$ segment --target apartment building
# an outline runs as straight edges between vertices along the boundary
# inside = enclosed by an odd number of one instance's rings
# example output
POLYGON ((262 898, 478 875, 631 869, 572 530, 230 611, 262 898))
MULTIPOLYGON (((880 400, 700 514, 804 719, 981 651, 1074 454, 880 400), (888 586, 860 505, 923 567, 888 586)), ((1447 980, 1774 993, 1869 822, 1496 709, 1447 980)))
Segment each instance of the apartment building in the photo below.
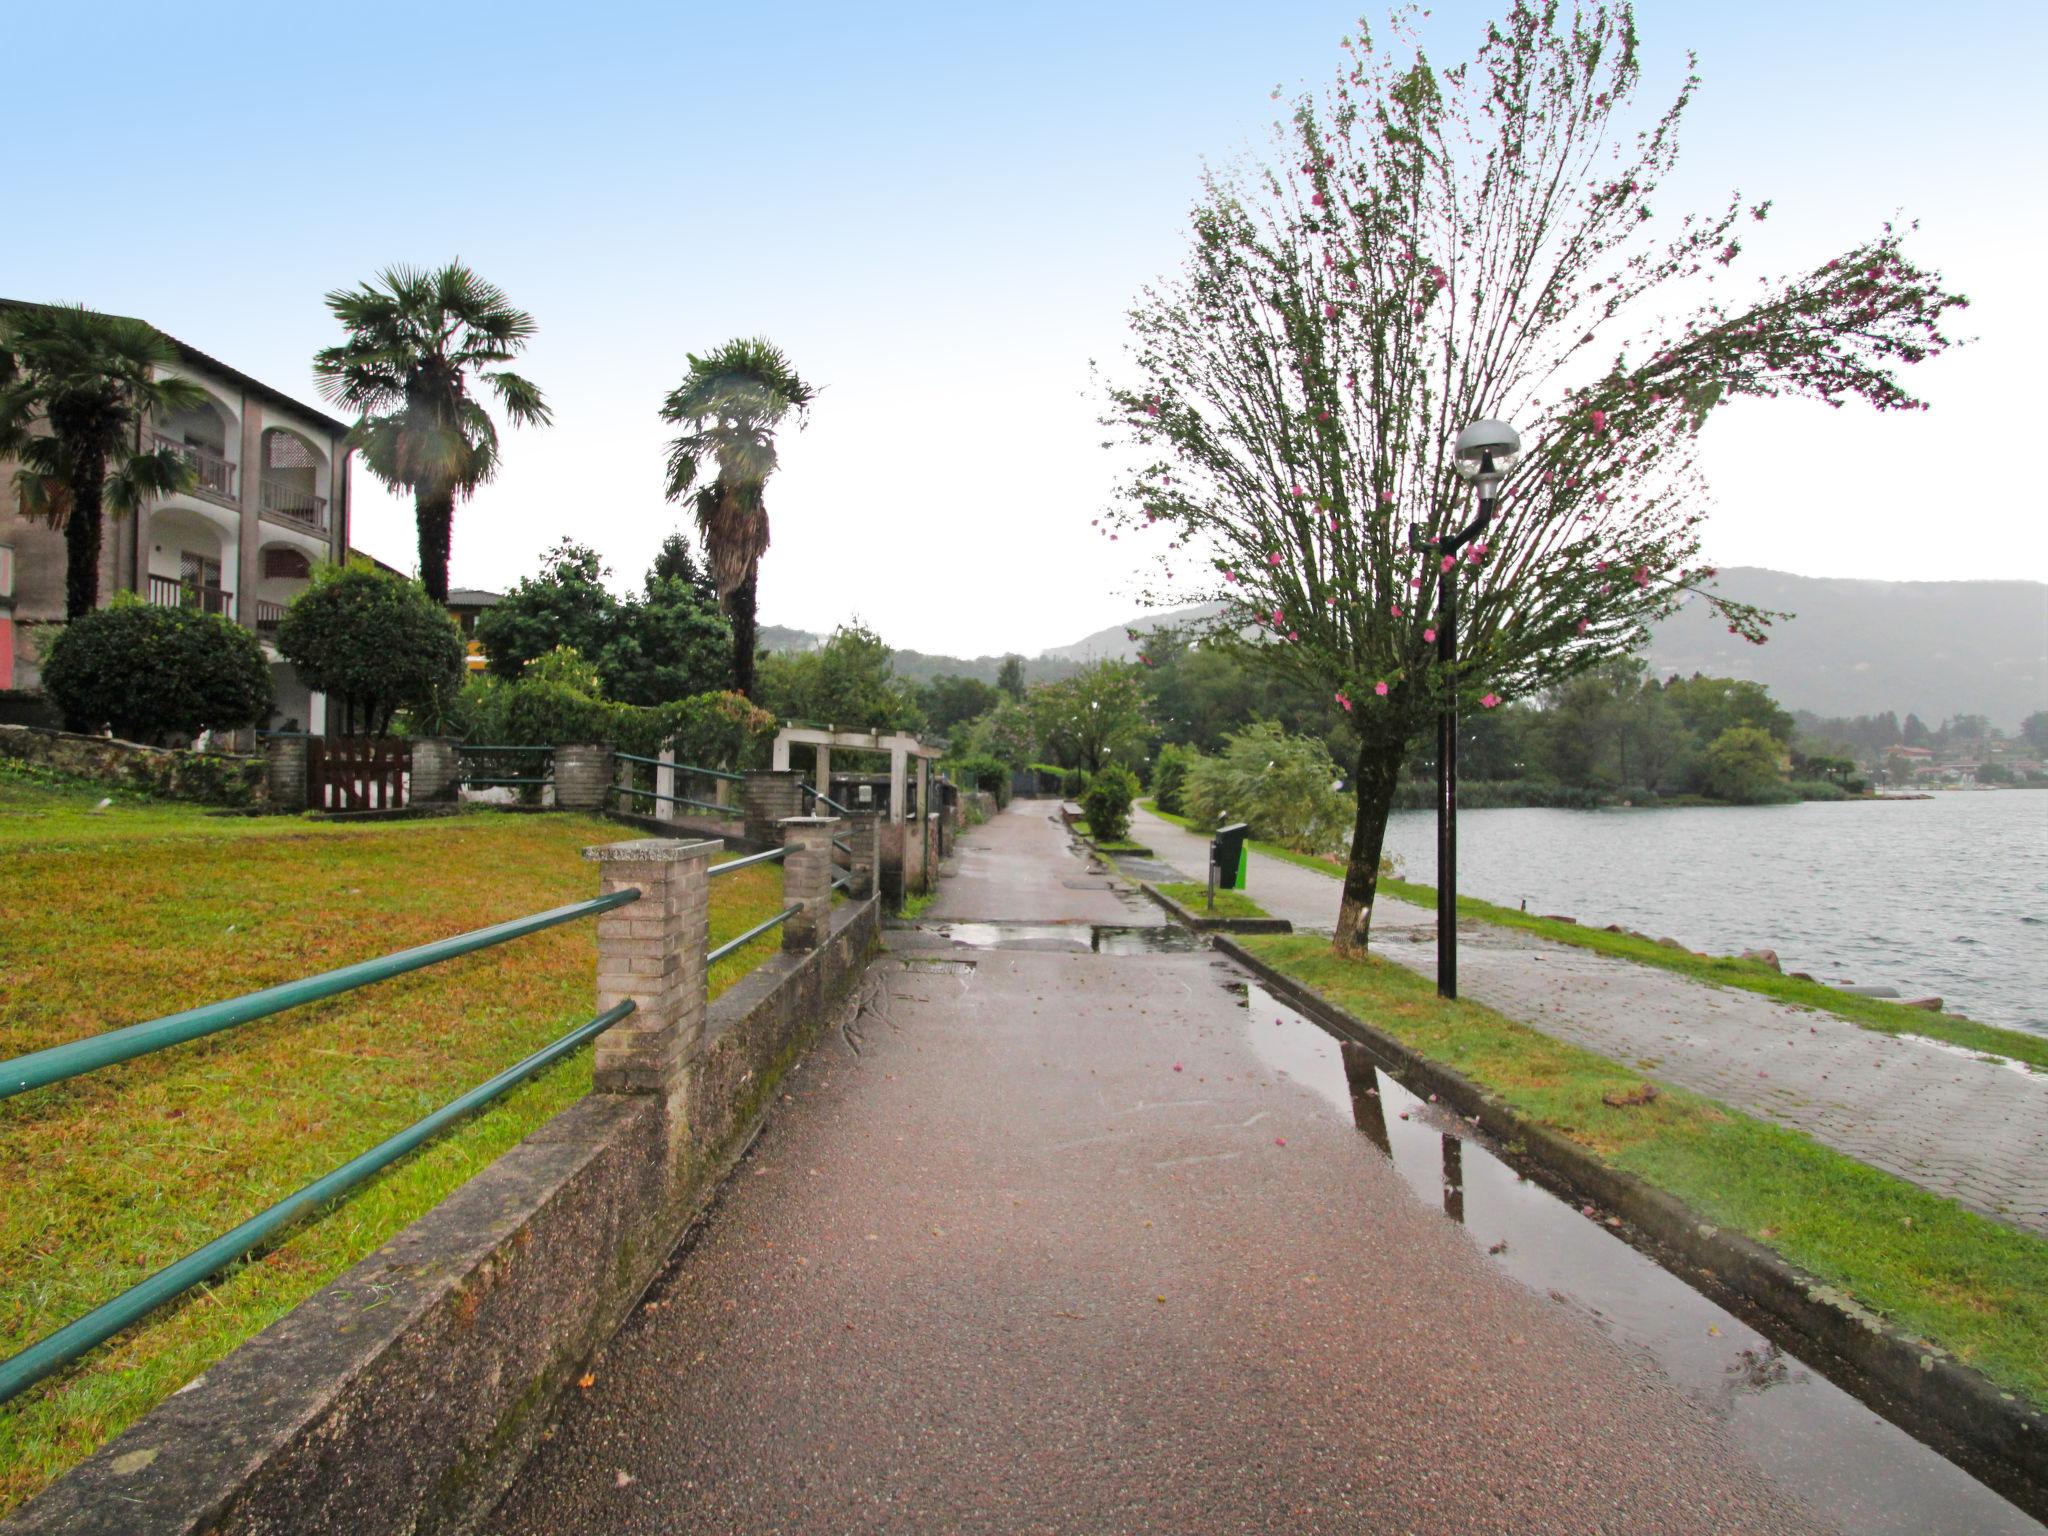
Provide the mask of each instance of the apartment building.
MULTIPOLYGON (((272 662, 277 702, 273 725, 323 730, 325 698, 309 693, 270 642, 286 603, 306 586, 315 561, 344 559, 348 551, 351 453, 344 445, 349 426, 172 337, 179 360, 169 371, 198 385, 208 397, 202 405, 140 425, 140 446, 171 446, 193 465, 197 478, 191 490, 159 498, 139 515, 106 518, 99 584, 102 604, 118 592, 136 592, 148 601, 224 614, 256 632, 272 662)), ((37 630, 63 618, 66 550, 61 532, 21 515, 13 487, 14 463, 0 459, 0 689, 37 687, 37 630)))

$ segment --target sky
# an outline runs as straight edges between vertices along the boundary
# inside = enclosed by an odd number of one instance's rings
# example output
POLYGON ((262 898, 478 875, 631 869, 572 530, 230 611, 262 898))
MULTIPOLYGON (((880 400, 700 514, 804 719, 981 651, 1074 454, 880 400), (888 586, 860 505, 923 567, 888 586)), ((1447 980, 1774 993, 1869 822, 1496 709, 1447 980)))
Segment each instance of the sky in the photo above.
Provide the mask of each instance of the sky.
MULTIPOLYGON (((819 631, 858 617, 901 648, 970 655, 1060 646, 1137 613, 1138 550, 1113 551, 1091 530, 1113 476, 1091 391, 1091 359, 1114 369, 1138 291, 1178 263, 1202 169, 1261 149, 1284 96, 1328 82, 1358 10, 1322 0, 1125 0, 1122 4, 432 5, 23 8, 7 26, 18 59, 49 62, 8 72, 11 203, 0 245, 0 295, 131 313, 313 405, 312 353, 339 338, 322 296, 397 263, 469 262, 536 317, 540 333, 519 367, 547 393, 554 425, 505 435, 503 472, 457 514, 451 582, 503 590, 565 534, 596 546, 626 590, 681 516, 663 497, 661 399, 696 352, 738 335, 767 334, 823 392, 768 491, 774 541, 761 570, 761 620, 819 631)), ((1976 341, 1911 376, 1933 410, 1909 417, 1791 402, 1738 403, 1706 428, 1710 559, 1830 577, 2048 579, 2039 370, 2048 338, 2037 293, 2048 229, 2048 94, 2039 83, 2048 8, 2018 0, 1969 0, 1937 9, 1878 0, 1643 0, 1644 102, 1667 100, 1694 49, 1704 81, 1666 200, 1709 211, 1734 188, 1777 209, 1747 240, 1752 272, 1824 261, 1900 214, 1923 225, 1907 248, 1974 301, 1957 330, 1976 341)), ((354 543, 405 570, 414 566, 411 508, 357 472, 354 543)), ((1493 4, 1456 0, 1421 23, 1436 62, 1469 56, 1493 4)))

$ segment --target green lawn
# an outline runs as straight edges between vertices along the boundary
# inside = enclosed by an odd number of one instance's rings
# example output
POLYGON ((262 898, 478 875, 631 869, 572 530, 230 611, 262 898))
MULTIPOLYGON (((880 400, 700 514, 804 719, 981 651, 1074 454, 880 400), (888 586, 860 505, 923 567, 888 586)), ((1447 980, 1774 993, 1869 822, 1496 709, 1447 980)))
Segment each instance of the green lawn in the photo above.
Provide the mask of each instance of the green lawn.
MULTIPOLYGON (((1553 940, 1686 974, 1704 982, 1762 993, 1792 1005, 1829 1012, 1880 1033, 1911 1033, 2023 1062, 2048 1071, 2048 1036, 2008 1029, 1955 1016, 1903 1007, 1898 1003, 1852 995, 1821 984, 1782 975, 1762 963, 1730 957, 1703 956, 1622 933, 1546 918, 1465 896, 1458 897, 1459 916, 1519 928, 1553 940)), ((1266 855, 1341 877, 1345 866, 1338 860, 1296 852, 1255 839, 1249 846, 1266 855)), ((1436 901, 1435 887, 1382 875, 1378 887, 1384 894, 1433 909, 1436 901)), ((1160 811, 1148 800, 1143 806, 1163 819, 1197 831, 1191 819, 1160 811)))
POLYGON ((1266 918, 1271 915, 1241 891, 1218 889, 1214 894, 1213 913, 1209 907, 1209 892, 1206 882, 1174 882, 1157 885, 1156 889, 1198 916, 1213 916, 1221 918, 1266 918))
POLYGON ((2048 1406, 2048 1244, 1789 1132, 1667 1084, 1650 1104, 1615 1109, 1603 1097, 1637 1088, 1644 1075, 1473 1004, 1439 999, 1430 980, 1388 961, 1340 961, 1320 936, 1261 937, 1239 941, 1268 963, 1379 1029, 1500 1095, 1513 1108, 1670 1193, 1717 1225, 1743 1232, 1878 1313, 1950 1351, 2006 1387, 2048 1406))
MULTIPOLYGON (((595 923, 585 920, 0 1103, 0 1356, 15 1352, 401 1128, 594 1013, 595 923)), ((55 786, 15 772, 0 777, 0 843, 7 877, 0 917, 1 1059, 596 894, 597 871, 578 850, 635 834, 593 817, 472 812, 444 819, 349 826, 290 818, 225 818, 124 797, 100 811, 101 789, 55 786)), ((274 1245, 0 1408, 0 1514, 435 1204, 590 1086, 590 1051, 581 1051, 274 1245)), ((714 945, 780 909, 781 870, 766 864, 715 881, 710 935, 714 945)), ((714 996, 779 947, 773 932, 714 968, 714 996)))

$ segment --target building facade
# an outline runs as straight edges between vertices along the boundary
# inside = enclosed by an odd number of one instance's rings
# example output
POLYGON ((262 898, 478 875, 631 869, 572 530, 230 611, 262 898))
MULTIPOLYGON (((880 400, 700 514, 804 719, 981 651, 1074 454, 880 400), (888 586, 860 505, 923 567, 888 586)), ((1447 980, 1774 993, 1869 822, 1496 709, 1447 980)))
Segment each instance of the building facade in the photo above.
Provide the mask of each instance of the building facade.
MULTIPOLYGON (((343 560, 349 548, 351 453, 345 443, 349 426, 173 338, 180 360, 168 371, 201 387, 207 400, 191 409, 139 424, 138 447, 173 447, 195 468, 196 480, 191 490, 158 498, 139 514, 106 518, 98 583, 102 605, 119 592, 133 592, 150 602, 220 613, 255 631, 272 665, 276 699, 272 727, 324 730, 324 697, 310 693, 274 649, 273 635, 286 603, 307 585, 315 562, 343 560)), ((22 515, 13 486, 15 463, 0 459, 0 688, 36 689, 40 681, 38 636, 63 619, 66 557, 63 533, 22 515)))

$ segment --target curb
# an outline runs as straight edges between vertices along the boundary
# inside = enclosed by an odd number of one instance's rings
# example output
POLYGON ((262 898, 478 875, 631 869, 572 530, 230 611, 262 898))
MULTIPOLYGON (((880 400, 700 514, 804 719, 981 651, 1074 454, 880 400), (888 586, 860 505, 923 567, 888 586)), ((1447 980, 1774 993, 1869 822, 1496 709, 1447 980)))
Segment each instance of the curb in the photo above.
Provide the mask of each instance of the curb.
POLYGON ((1291 934, 1294 930, 1290 920, 1273 917, 1218 917, 1196 912, 1184 906, 1149 882, 1139 882, 1140 889, 1180 924, 1198 932, 1252 934, 1291 934))
POLYGON ((1818 1345, 1847 1369, 1842 1385, 1885 1417, 1949 1457, 2036 1518, 2048 1518, 2048 1416, 1926 1341, 1886 1323, 1773 1251, 1737 1233, 1722 1231, 1677 1199, 1631 1174, 1612 1168, 1575 1143, 1524 1116, 1463 1075, 1417 1052, 1269 966, 1229 938, 1217 936, 1212 944, 1252 972, 1282 1000, 1345 1039, 1355 1042, 1407 1087, 1429 1092, 1481 1126, 1502 1148, 1519 1143, 1520 1153, 1506 1158, 1547 1188, 1576 1201, 1594 1201, 1623 1216, 1634 1230, 1621 1234, 1712 1299, 1739 1298, 1806 1343, 1818 1345))

